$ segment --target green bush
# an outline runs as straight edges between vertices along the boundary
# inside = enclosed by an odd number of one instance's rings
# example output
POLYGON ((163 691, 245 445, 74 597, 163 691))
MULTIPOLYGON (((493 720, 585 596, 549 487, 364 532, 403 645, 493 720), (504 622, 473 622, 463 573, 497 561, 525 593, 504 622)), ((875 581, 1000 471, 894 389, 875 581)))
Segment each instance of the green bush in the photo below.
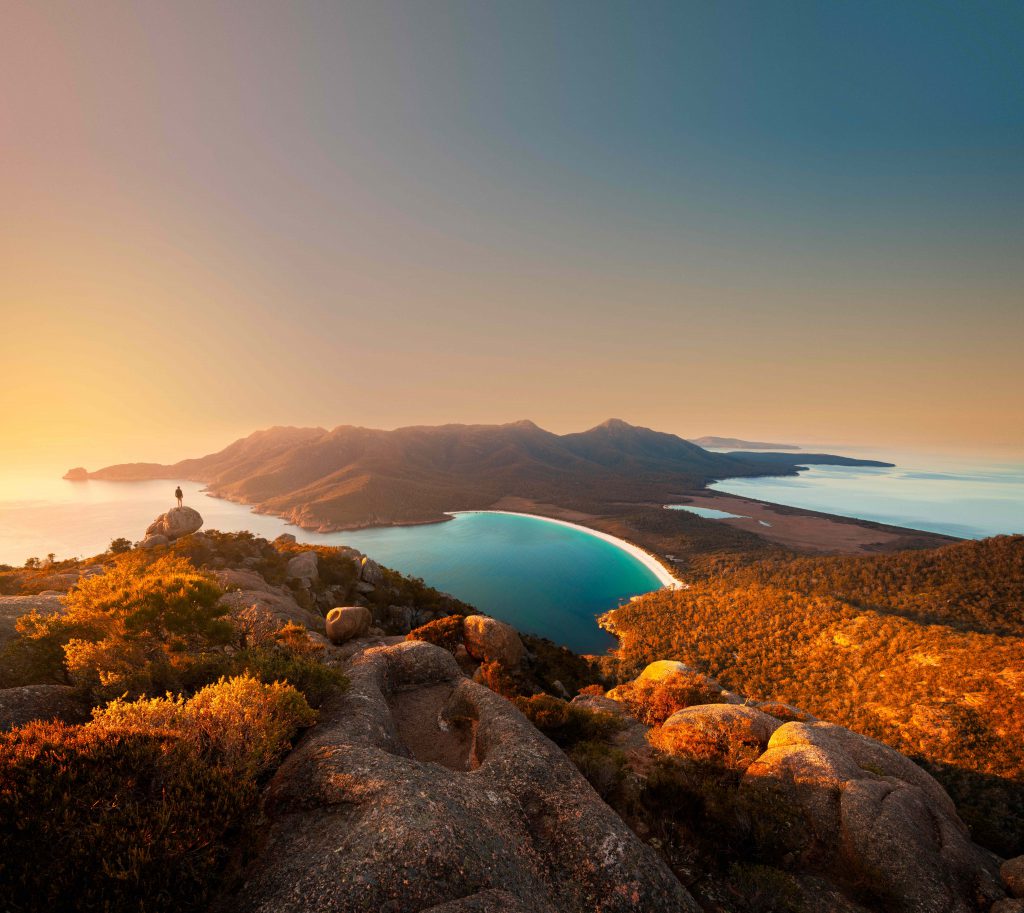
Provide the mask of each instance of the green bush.
POLYGON ((530 697, 516 697, 514 702, 539 730, 562 748, 568 749, 584 741, 606 741, 622 728, 622 722, 612 714, 588 709, 545 694, 538 694, 530 697))
POLYGON ((611 803, 621 789, 627 774, 628 766, 627 758, 624 752, 601 741, 585 740, 577 743, 569 752, 569 757, 602 798, 611 803))
POLYGON ((236 671, 248 673, 266 684, 281 681, 291 684, 301 692, 312 707, 319 707, 333 693, 347 687, 349 679, 341 670, 325 665, 318 656, 323 651, 309 639, 307 629, 291 622, 279 630, 271 641, 250 647, 240 652, 234 659, 233 666, 236 671))

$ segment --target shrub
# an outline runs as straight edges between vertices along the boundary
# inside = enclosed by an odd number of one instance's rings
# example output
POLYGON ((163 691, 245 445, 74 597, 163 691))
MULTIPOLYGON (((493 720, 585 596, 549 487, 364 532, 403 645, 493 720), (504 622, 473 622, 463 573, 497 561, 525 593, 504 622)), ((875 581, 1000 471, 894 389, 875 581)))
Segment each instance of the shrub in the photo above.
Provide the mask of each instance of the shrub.
POLYGON ((213 883, 239 836, 250 830, 258 807, 258 777, 275 767, 299 728, 313 722, 314 714, 296 690, 283 684, 268 686, 242 676, 208 686, 190 700, 168 697, 131 703, 119 700, 95 712, 95 720, 81 727, 35 723, 0 736, 0 883, 5 885, 4 907, 15 911, 44 910, 162 911, 204 909, 213 883))
POLYGON ((526 679, 521 670, 509 670, 498 662, 493 661, 480 663, 474 677, 476 681, 498 694, 508 699, 513 700, 536 691, 526 679))
POLYGON ((610 801, 618 794, 626 777, 628 765, 625 753, 600 741, 586 740, 577 743, 569 752, 569 757, 603 799, 610 801))
POLYGON ((88 726, 96 732, 137 731, 170 731, 189 741, 198 754, 213 753, 217 762, 230 768, 238 776, 254 778, 274 766, 287 749, 298 728, 312 725, 316 716, 303 697, 294 687, 279 682, 267 686, 249 675, 223 679, 202 689, 189 699, 170 696, 130 702, 119 699, 93 711, 94 720, 88 726))
POLYGON ((100 732, 88 726, 75 728, 38 722, 0 737, 0 880, 5 886, 4 905, 13 910, 170 910, 203 902, 212 876, 227 854, 225 839, 256 800, 255 783, 235 777, 228 769, 210 765, 175 734, 158 731, 100 732))
POLYGON ((530 697, 517 697, 514 702, 539 730, 563 748, 569 748, 583 741, 606 741, 622 728, 622 722, 612 714, 588 709, 545 694, 538 694, 530 697))
POLYGON ((119 537, 112 540, 109 547, 111 553, 116 555, 125 553, 132 550, 133 546, 131 541, 128 539, 123 537, 119 537))
POLYGON ((676 672, 657 680, 638 679, 619 686, 616 690, 617 699, 623 701, 629 706, 631 714, 648 725, 659 725, 678 710, 700 704, 717 703, 721 691, 704 676, 697 673, 676 672))
POLYGON ((604 697, 606 692, 604 687, 599 684, 591 684, 579 689, 578 694, 582 696, 591 696, 604 697))
POLYGON ((652 729, 649 734, 649 741, 655 747, 670 754, 714 767, 743 771, 763 753, 763 746, 756 740, 742 738, 735 734, 714 726, 689 725, 668 727, 661 726, 652 729))
POLYGON ((739 906, 742 913, 802 913, 806 910, 799 883, 791 874, 769 866, 734 863, 729 869, 726 889, 739 906))
POLYGON ((434 620, 413 630, 407 635, 406 639, 424 641, 441 647, 453 653, 459 645, 463 643, 463 615, 451 615, 434 620))
POLYGON ((268 684, 279 681, 288 682, 300 691, 312 707, 319 707, 332 692, 347 687, 348 677, 341 671, 326 665, 320 659, 322 649, 309 638, 307 629, 298 624, 288 623, 276 633, 272 641, 248 648, 237 655, 233 665, 238 672, 245 672, 268 684))
POLYGON ((149 556, 130 553, 119 556, 114 566, 104 574, 86 578, 68 595, 65 614, 44 616, 33 613, 18 620, 18 630, 26 640, 33 641, 37 656, 56 665, 59 647, 63 649, 62 665, 68 676, 99 698, 125 694, 138 695, 169 690, 179 691, 206 681, 203 673, 211 661, 211 651, 234 640, 234 629, 224 617, 228 610, 217 604, 221 591, 213 580, 180 557, 164 556, 147 564, 149 556))

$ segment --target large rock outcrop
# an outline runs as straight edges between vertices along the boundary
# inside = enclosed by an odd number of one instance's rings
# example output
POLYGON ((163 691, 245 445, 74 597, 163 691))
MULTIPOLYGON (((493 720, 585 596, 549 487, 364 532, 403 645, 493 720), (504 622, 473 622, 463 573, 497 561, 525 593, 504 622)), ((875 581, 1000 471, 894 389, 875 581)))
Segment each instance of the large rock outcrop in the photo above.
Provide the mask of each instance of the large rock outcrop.
POLYGON ((488 616, 478 614, 465 616, 463 623, 463 635, 466 648, 470 656, 480 661, 495 662, 507 668, 515 668, 525 656, 525 649, 517 632, 512 626, 488 616))
POLYGON ((792 851, 838 870, 847 878, 868 885, 889 899, 887 909, 920 913, 976 913, 980 899, 988 904, 1001 896, 997 873, 989 855, 973 844, 948 795, 934 779, 905 756, 883 744, 834 724, 789 722, 775 730, 764 753, 747 768, 742 787, 752 792, 767 791, 777 806, 779 801, 799 815, 805 827, 790 828, 792 851))
POLYGON ((701 704, 678 710, 666 720, 657 734, 658 746, 675 754, 702 760, 715 760, 727 767, 745 767, 751 752, 759 754, 765 749, 774 732, 783 725, 781 721, 751 706, 732 704, 701 704))
POLYGON ((267 797, 269 823, 260 856, 250 865, 236 894, 221 901, 220 910, 250 913, 296 913, 315 910, 349 913, 376 910, 398 913, 483 913, 489 911, 544 913, 614 913, 698 911, 695 902, 654 853, 606 806, 560 750, 540 734, 508 701, 465 678, 449 652, 418 640, 360 651, 349 665, 351 689, 323 712, 321 722, 288 758, 271 783, 267 797))
POLYGON ((1024 855, 1004 861, 1000 869, 1000 874, 1007 889, 1014 898, 1024 898, 1024 855))
POLYGON ((203 519, 199 512, 190 507, 181 506, 173 508, 160 516, 148 527, 145 534, 147 538, 153 536, 164 536, 167 540, 172 541, 198 531, 203 525, 203 519))
POLYGON ((269 637, 287 623, 299 624, 322 635, 325 629, 324 618, 318 614, 302 607, 286 587, 276 587, 270 584, 257 572, 243 569, 223 569, 215 572, 215 578, 226 591, 219 601, 221 605, 227 607, 236 626, 249 637, 257 640, 269 637))

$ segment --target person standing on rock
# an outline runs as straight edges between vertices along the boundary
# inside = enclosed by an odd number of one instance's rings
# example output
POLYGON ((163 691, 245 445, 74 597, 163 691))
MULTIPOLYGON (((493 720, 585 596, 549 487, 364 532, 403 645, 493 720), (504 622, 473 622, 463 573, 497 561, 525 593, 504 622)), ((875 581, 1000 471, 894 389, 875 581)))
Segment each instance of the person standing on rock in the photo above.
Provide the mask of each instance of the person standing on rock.
POLYGON ((183 493, 179 485, 175 490, 175 496, 177 500, 177 504, 180 509, 183 505, 183 493))

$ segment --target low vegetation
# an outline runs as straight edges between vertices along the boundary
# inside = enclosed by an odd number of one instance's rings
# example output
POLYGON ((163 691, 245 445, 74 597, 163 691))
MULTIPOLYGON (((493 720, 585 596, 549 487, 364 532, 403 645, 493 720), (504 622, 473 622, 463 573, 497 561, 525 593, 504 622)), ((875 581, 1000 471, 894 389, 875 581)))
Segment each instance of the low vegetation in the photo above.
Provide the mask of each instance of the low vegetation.
POLYGON ((801 558, 725 568, 684 590, 655 592, 605 616, 620 639, 621 676, 628 679, 654 659, 677 659, 717 677, 724 686, 758 699, 781 699, 891 745, 926 766, 946 786, 977 841, 1007 857, 1024 851, 1024 669, 1019 632, 1020 601, 1024 588, 1024 536, 963 543, 930 552, 912 552, 864 558, 801 558))
MULTIPOLYGON (((19 635, 8 645, 2 666, 5 687, 39 681, 69 684, 94 706, 92 721, 80 726, 37 722, 0 735, 0 883, 5 885, 4 907, 13 911, 81 909, 150 911, 203 909, 214 884, 249 838, 259 814, 260 788, 302 729, 315 723, 315 707, 348 682, 342 673, 320 661, 321 648, 300 625, 287 624, 270 636, 246 641, 228 618, 216 580, 190 556, 194 543, 159 553, 114 548, 105 557, 104 573, 82 578, 66 598, 66 612, 49 615, 35 612, 18 619, 19 635)), ((252 558, 252 537, 207 533, 218 562, 235 551, 252 558)), ((261 561, 272 574, 278 561, 269 553, 261 561)))
POLYGON ((720 691, 710 686, 705 676, 694 673, 678 672, 659 679, 636 679, 619 686, 616 690, 616 699, 622 701, 629 709, 631 715, 647 725, 659 725, 678 710, 698 704, 718 703, 720 691))
POLYGON ((160 911, 202 908, 216 875, 222 870, 240 834, 250 828, 258 808, 259 777, 274 767, 300 728, 311 724, 315 716, 299 692, 285 684, 265 685, 247 676, 210 684, 190 698, 153 698, 135 702, 116 700, 95 712, 94 721, 79 727, 37 722, 0 736, 0 883, 5 884, 4 908, 14 911, 91 909, 160 911))

